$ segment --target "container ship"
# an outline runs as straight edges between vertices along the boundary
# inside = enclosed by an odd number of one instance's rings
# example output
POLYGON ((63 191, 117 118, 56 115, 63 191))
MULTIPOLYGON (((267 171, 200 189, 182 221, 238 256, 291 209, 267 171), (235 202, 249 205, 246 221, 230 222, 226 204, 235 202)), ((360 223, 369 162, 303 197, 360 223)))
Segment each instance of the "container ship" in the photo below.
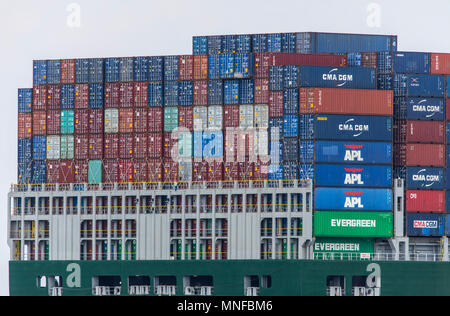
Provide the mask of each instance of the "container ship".
POLYGON ((448 237, 450 233, 449 168, 449 112, 444 111, 450 100, 450 54, 423 52, 400 52, 397 48, 397 36, 301 32, 193 37, 193 55, 90 58, 33 61, 33 88, 18 88, 18 178, 8 194, 9 295, 58 296, 90 295, 99 296, 134 295, 165 296, 243 296, 308 295, 351 296, 410 295, 450 295, 448 237))

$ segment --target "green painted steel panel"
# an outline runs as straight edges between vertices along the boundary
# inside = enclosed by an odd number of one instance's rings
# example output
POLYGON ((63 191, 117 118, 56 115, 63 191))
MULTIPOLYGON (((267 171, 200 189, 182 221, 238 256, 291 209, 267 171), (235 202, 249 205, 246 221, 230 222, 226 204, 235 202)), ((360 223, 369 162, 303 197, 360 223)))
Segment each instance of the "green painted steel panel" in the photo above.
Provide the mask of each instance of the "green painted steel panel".
POLYGON ((61 134, 73 134, 74 132, 74 111, 72 110, 63 110, 62 109, 60 118, 61 120, 61 134))
POLYGON ((318 211, 314 213, 314 235, 317 237, 391 237, 393 233, 393 214, 390 212, 359 212, 329 211, 318 211))
POLYGON ((180 132, 178 135, 178 156, 181 157, 185 158, 192 157, 193 151, 193 142, 192 133, 188 132, 180 132))
POLYGON ((89 162, 88 181, 90 183, 101 183, 102 181, 102 161, 100 160, 90 160, 89 162))
POLYGON ((178 108, 176 107, 165 107, 164 110, 164 132, 171 132, 176 129, 178 128, 178 108))
POLYGON ((314 254, 316 259, 356 259, 369 259, 371 254, 374 252, 374 239, 350 238, 316 238, 313 247, 314 254))

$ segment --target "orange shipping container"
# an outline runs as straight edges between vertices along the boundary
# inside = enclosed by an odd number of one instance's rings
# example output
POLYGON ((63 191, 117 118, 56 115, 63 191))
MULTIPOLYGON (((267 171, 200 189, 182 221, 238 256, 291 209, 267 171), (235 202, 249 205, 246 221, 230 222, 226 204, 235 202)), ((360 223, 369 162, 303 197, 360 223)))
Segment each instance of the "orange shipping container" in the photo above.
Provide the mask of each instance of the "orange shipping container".
POLYGON ((431 56, 431 65, 430 70, 432 74, 445 74, 450 75, 450 54, 448 53, 432 53, 431 56))
POLYGON ((31 138, 32 136, 32 114, 30 113, 19 113, 18 118, 18 138, 20 139, 27 138, 31 138))
POLYGON ((374 115, 393 116, 393 91, 383 90, 343 89, 321 88, 301 88, 299 94, 300 114, 339 114, 374 115))

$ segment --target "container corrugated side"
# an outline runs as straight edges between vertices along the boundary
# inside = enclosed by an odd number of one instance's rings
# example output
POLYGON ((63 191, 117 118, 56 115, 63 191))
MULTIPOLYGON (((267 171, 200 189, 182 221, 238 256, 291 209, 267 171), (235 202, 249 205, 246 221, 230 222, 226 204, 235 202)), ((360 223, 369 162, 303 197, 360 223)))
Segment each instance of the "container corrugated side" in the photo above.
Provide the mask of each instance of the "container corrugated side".
POLYGON ((446 226, 445 223, 445 215, 437 214, 407 214, 406 219, 406 226, 407 236, 413 237, 428 236, 444 236, 445 232, 444 231, 446 226))
POLYGON ((300 87, 342 88, 343 89, 377 89, 377 84, 376 73, 375 69, 367 68, 337 67, 317 66, 300 66, 300 87))
POLYGON ((405 211, 408 212, 431 213, 445 213, 445 191, 433 190, 405 190, 405 211))
POLYGON ((352 189, 340 188, 315 188, 315 210, 354 210, 377 211, 391 211, 393 204, 393 194, 391 189, 376 189, 356 188, 352 189))

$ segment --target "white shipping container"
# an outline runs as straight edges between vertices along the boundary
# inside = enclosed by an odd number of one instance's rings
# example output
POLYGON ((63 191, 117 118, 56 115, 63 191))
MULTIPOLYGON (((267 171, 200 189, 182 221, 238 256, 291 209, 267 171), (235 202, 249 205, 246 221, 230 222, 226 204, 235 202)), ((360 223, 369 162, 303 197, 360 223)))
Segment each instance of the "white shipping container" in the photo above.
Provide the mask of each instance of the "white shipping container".
POLYGON ((47 159, 52 160, 56 160, 60 159, 60 136, 47 136, 47 159))
POLYGON ((254 124, 256 128, 261 128, 265 129, 269 128, 269 110, 268 105, 255 105, 254 110, 255 117, 254 124))
POLYGON ((208 130, 213 131, 221 131, 223 128, 223 107, 221 106, 209 106, 208 109, 208 130))
POLYGON ((203 106, 198 106, 193 108, 193 127, 194 131, 204 131, 207 129, 208 119, 208 111, 207 107, 203 106))
POLYGON ((105 109, 105 115, 104 113, 105 121, 105 133, 118 133, 119 131, 119 110, 117 109, 105 109))
POLYGON ((178 156, 183 158, 192 157, 192 150, 193 142, 192 133, 188 132, 179 132, 178 135, 178 156))
POLYGON ((253 140, 254 140, 254 144, 253 148, 254 148, 255 155, 260 156, 267 156, 268 154, 268 150, 269 144, 268 146, 269 140, 268 133, 268 129, 264 129, 260 128, 262 129, 255 129, 253 140))
POLYGON ((240 105, 240 110, 239 127, 243 129, 248 128, 253 128, 254 126, 254 110, 253 105, 240 105))

